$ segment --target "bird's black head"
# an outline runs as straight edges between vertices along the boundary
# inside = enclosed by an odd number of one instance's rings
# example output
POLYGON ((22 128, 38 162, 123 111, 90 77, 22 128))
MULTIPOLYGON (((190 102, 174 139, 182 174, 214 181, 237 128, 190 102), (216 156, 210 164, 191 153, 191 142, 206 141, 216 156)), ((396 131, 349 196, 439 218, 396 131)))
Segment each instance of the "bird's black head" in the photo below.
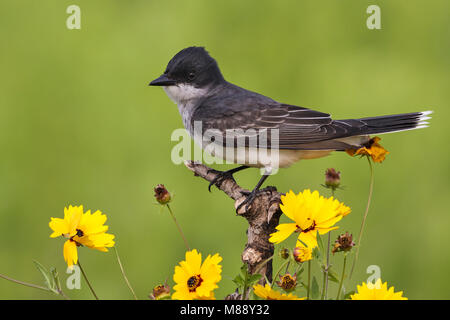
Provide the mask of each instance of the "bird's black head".
POLYGON ((216 61, 213 59, 203 47, 188 47, 177 53, 170 61, 163 75, 153 81, 148 85, 155 86, 170 86, 182 84, 192 86, 196 88, 204 88, 213 85, 218 84, 224 80, 216 61))

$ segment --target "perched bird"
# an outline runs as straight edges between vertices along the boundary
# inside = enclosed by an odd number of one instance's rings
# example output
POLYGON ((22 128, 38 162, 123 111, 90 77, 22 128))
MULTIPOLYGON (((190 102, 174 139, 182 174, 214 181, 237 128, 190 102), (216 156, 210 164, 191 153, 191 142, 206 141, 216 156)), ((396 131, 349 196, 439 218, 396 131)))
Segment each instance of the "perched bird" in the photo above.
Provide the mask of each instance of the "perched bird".
POLYGON ((302 159, 312 159, 325 156, 334 151, 341 151, 360 148, 370 141, 370 135, 415 129, 427 127, 430 111, 355 119, 333 120, 329 114, 298 106, 281 103, 263 95, 244 89, 225 80, 216 62, 203 47, 189 47, 180 51, 171 59, 162 75, 151 82, 149 86, 162 86, 169 98, 177 104, 184 126, 197 143, 204 148, 211 143, 224 150, 213 149, 213 154, 241 166, 224 172, 211 182, 208 188, 241 170, 251 167, 264 168, 264 173, 256 186, 239 208, 244 204, 248 205, 252 202, 265 179, 278 167, 287 167, 302 159), (212 132, 208 138, 204 137, 207 132, 212 132), (195 132, 198 123, 200 132, 195 132))

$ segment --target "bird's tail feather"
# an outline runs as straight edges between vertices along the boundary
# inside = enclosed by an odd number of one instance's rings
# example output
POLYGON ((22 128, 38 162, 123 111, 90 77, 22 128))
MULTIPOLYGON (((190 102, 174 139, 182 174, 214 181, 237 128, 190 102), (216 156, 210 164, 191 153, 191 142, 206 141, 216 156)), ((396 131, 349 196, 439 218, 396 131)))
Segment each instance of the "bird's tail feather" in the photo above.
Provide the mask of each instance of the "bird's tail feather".
POLYGON ((428 116, 433 112, 431 111, 424 111, 422 112, 408 113, 402 114, 383 116, 363 118, 357 120, 365 124, 364 129, 364 134, 379 134, 386 133, 416 129, 428 127, 428 122, 426 121, 432 118, 428 116))

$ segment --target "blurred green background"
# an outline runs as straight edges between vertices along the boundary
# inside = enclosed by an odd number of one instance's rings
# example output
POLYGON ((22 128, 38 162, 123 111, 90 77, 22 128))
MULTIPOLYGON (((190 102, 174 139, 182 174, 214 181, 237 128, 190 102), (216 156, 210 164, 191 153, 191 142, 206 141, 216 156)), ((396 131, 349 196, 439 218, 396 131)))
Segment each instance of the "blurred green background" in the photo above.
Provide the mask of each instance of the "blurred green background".
MULTIPOLYGON (((64 282, 67 277, 62 253, 63 239, 50 239, 49 217, 63 217, 63 206, 84 204, 85 209, 100 210, 107 214, 111 233, 116 234, 117 246, 130 280, 140 298, 144 299, 154 286, 168 279, 171 285, 174 266, 184 258, 184 246, 167 211, 161 211, 153 197, 153 187, 162 182, 175 196, 172 207, 191 245, 206 255, 218 252, 223 258, 223 278, 215 295, 220 299, 234 290, 233 278, 241 265, 240 255, 246 241, 246 220, 235 215, 232 201, 216 189, 209 193, 206 182, 193 176, 183 165, 175 165, 170 161, 172 131, 183 126, 178 110, 161 89, 146 86, 150 81, 160 75, 173 54, 190 45, 203 45, 218 62, 227 80, 283 102, 313 108, 343 119, 426 110, 435 110, 430 128, 382 136, 382 144, 391 152, 384 164, 375 164, 375 190, 356 273, 346 286, 348 291, 367 279, 366 268, 370 265, 380 265, 382 279, 411 299, 450 299, 449 207, 447 203, 450 190, 448 109, 449 101, 450 41, 449 0, 429 0, 365 1, 361 0, 293 1, 67 1, 59 0, 23 1, 1 0, 0 8, 0 274, 41 285, 43 280, 31 261, 35 258, 47 267, 56 266, 64 282), (366 9, 372 3, 381 7, 382 30, 368 30, 366 9), (81 6, 81 30, 68 30, 66 9, 71 3, 81 6)), ((352 213, 339 223, 340 231, 357 235, 367 199, 369 171, 367 161, 336 152, 330 157, 298 163, 270 178, 267 184, 276 186, 280 191, 318 189, 325 195, 330 195, 322 186, 325 168, 334 167, 341 172, 344 189, 337 197, 352 208, 352 213)), ((80 248, 80 258, 99 297, 103 299, 131 299, 113 254, 80 248)), ((0 299, 54 299, 51 294, 13 284, 0 278, 0 299)), ((252 189, 260 175, 256 169, 236 174, 237 182, 252 189)), ((73 298, 93 298, 83 282, 81 290, 65 290, 73 298)), ((333 262, 339 273, 343 255, 335 255, 333 262)), ((276 248, 294 243, 292 238, 276 248)), ((337 288, 331 284, 332 297, 337 288)))

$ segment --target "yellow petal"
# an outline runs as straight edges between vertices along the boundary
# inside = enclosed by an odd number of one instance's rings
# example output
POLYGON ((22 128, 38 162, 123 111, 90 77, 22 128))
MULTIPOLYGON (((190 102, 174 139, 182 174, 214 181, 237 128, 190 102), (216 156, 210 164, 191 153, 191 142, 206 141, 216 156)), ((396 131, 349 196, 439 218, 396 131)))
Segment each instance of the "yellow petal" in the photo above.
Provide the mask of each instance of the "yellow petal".
POLYGON ((390 287, 388 290, 387 282, 383 283, 379 277, 375 284, 370 282, 366 284, 367 283, 362 283, 361 285, 357 285, 357 292, 349 297, 353 300, 407 300, 407 298, 402 296, 403 292, 402 291, 398 292, 394 292, 394 287, 390 287))
POLYGON ((60 236, 69 232, 69 228, 68 225, 65 220, 58 218, 51 218, 51 221, 49 222, 49 226, 53 231, 53 233, 49 236, 53 238, 60 236))
POLYGON ((315 248, 318 244, 317 243, 316 234, 316 230, 312 230, 308 232, 301 232, 299 235, 298 240, 309 248, 311 249, 315 248))
POLYGON ((175 283, 183 284, 187 286, 187 281, 192 275, 188 270, 180 266, 175 266, 175 271, 173 277, 173 279, 175 283))
POLYGON ((105 232, 108 230, 108 226, 103 225, 107 221, 107 216, 103 214, 99 211, 98 210, 93 214, 91 214, 89 210, 82 216, 79 225, 79 230, 80 228, 83 232, 83 233, 87 235, 105 232))
POLYGON ((77 264, 78 260, 77 249, 76 243, 74 241, 68 240, 64 243, 63 252, 64 258, 70 268, 75 264, 77 264))
POLYGON ((76 229, 78 228, 79 224, 80 221, 83 214, 83 206, 74 207, 69 205, 69 209, 67 211, 67 219, 65 214, 65 220, 67 220, 68 226, 68 232, 70 236, 72 236, 76 234, 76 229))
POLYGON ((111 234, 105 233, 101 233, 97 234, 88 235, 81 237, 75 236, 74 239, 75 240, 79 243, 90 248, 94 249, 98 249, 102 251, 106 251, 104 249, 100 249, 98 248, 113 247, 115 243, 113 239, 114 239, 115 236, 111 234))
POLYGON ((186 259, 185 261, 187 265, 188 265, 192 274, 200 274, 201 262, 201 254, 195 249, 192 250, 185 253, 187 254, 185 255, 186 259))
POLYGON ((289 237, 292 233, 296 231, 297 227, 295 223, 290 223, 288 224, 281 224, 276 227, 278 231, 270 235, 269 241, 277 244, 283 241, 289 237))
POLYGON ((291 189, 290 191, 285 194, 287 195, 282 195, 280 198, 282 202, 282 204, 280 204, 280 208, 284 214, 292 220, 295 221, 295 214, 296 206, 295 204, 297 200, 297 196, 295 194, 291 189))

